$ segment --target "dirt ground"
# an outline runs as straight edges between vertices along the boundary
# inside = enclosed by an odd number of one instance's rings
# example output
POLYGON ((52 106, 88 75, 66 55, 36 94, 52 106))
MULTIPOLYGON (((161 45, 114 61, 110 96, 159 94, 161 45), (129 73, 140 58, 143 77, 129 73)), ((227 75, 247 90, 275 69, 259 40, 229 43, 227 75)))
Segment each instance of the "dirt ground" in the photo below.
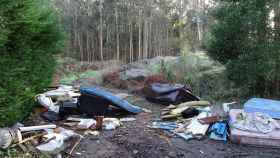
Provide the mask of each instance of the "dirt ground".
POLYGON ((91 136, 84 138, 74 154, 75 157, 80 158, 178 158, 201 158, 199 157, 219 158, 223 157, 228 158, 242 157, 247 158, 273 158, 280 157, 280 150, 271 148, 255 147, 243 145, 238 145, 227 142, 217 142, 206 138, 202 140, 192 140, 186 141, 180 138, 172 137, 163 131, 159 130, 149 129, 147 125, 158 118, 160 111, 164 106, 149 103, 144 99, 140 97, 133 97, 128 99, 132 101, 137 105, 146 108, 152 111, 152 113, 144 113, 134 116, 138 120, 131 122, 127 122, 121 127, 113 131, 102 131, 99 137, 91 136))

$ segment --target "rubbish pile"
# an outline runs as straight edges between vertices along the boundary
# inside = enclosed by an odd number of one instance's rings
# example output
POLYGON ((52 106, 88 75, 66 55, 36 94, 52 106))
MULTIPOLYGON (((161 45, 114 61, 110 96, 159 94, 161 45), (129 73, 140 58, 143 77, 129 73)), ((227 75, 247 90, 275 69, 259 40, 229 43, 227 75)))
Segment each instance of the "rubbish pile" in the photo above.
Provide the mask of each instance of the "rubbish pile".
POLYGON ((280 147, 280 123, 278 119, 280 118, 280 101, 270 100, 269 99, 253 98, 246 102, 243 109, 234 109, 230 106, 237 103, 223 103, 223 111, 219 113, 215 112, 215 108, 207 101, 189 101, 176 105, 170 105, 163 109, 161 113, 161 120, 153 122, 148 127, 156 129, 162 129, 174 136, 180 137, 186 140, 195 139, 199 140, 208 136, 210 139, 227 142, 229 140, 234 143, 264 146, 269 146, 280 147))
POLYGON ((41 112, 40 115, 44 120, 40 126, 32 126, 26 127, 22 124, 18 123, 13 127, 0 129, 0 148, 5 149, 13 147, 18 147, 25 152, 29 151, 46 155, 62 157, 62 155, 66 155, 68 157, 73 157, 73 153, 84 137, 88 135, 98 136, 101 130, 114 130, 122 125, 123 123, 136 120, 134 118, 120 117, 124 115, 135 114, 143 112, 141 108, 131 104, 122 98, 125 94, 116 95, 101 88, 97 87, 85 87, 78 89, 71 86, 66 86, 62 85, 44 93, 36 96, 36 100, 40 105, 41 112))
MULTIPOLYGON (((61 157, 65 155, 68 157, 73 157, 73 153, 80 143, 82 139, 90 135, 95 137, 99 136, 102 130, 114 130, 128 122, 137 120, 135 118, 126 116, 138 114, 147 110, 131 104, 123 98, 131 95, 123 93, 114 94, 100 87, 83 87, 78 89, 74 87, 62 85, 51 90, 36 96, 36 100, 41 105, 40 116, 45 120, 39 126, 25 126, 19 123, 10 128, 4 128, 0 129, 0 148, 5 149, 13 147, 18 147, 25 152, 29 151, 47 155, 61 157)), ((147 127, 154 129, 162 129, 171 136, 178 137, 188 141, 192 139, 200 140, 208 136, 212 140, 227 142, 229 140, 234 143, 267 146, 273 146, 280 147, 280 101, 258 98, 254 98, 247 101, 242 109, 236 109, 232 108, 235 103, 225 103, 221 106, 222 111, 218 112, 212 104, 192 94, 191 90, 183 85, 160 82, 151 82, 160 80, 160 76, 155 76, 145 81, 145 85, 141 90, 147 100, 154 103, 160 104, 165 106, 161 111, 161 119, 153 122, 147 127)))

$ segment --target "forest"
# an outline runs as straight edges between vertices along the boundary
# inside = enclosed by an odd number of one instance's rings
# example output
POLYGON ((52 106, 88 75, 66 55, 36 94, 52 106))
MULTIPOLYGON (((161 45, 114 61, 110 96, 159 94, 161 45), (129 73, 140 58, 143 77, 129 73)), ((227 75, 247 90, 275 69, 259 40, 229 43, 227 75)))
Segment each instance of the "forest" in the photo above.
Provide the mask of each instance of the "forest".
POLYGON ((203 40, 207 34, 210 22, 210 17, 209 12, 214 2, 210 1, 196 0, 191 1, 185 0, 173 1, 175 0, 158 0, 154 1, 146 0, 135 0, 137 1, 121 0, 117 1, 111 0, 103 0, 99 1, 95 0, 76 1, 62 0, 57 0, 55 4, 62 16, 60 19, 67 34, 67 40, 65 45, 67 49, 64 51, 65 55, 75 57, 82 61, 92 62, 98 60, 110 60, 114 59, 126 62, 130 62, 142 59, 145 59, 157 56, 176 55, 180 55, 180 50, 185 44, 193 51, 199 49, 203 46, 203 40))

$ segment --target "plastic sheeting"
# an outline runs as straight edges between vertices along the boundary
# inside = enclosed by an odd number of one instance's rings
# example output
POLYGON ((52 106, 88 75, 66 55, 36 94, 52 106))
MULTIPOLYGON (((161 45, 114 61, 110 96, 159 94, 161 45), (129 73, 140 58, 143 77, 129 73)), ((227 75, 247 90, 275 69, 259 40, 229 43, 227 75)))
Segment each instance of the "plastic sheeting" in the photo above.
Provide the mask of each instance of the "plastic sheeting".
POLYGON ((247 113, 252 113, 259 112, 267 114, 271 117, 273 118, 280 119, 280 101, 272 100, 268 99, 256 98, 252 98, 245 103, 244 107, 244 111, 247 113))
POLYGON ((148 101, 164 105, 171 105, 169 104, 177 105, 184 102, 191 101, 199 101, 200 99, 191 93, 191 91, 183 85, 177 84, 171 84, 153 83, 155 84, 151 84, 149 87, 145 87, 143 91, 148 101))

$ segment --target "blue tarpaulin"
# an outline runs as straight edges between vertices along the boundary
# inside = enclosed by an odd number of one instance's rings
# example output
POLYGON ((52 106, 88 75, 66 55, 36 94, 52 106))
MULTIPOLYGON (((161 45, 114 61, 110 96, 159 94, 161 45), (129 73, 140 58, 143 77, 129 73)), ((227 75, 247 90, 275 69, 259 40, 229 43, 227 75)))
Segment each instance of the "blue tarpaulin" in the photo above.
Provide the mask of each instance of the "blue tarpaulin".
POLYGON ((81 88, 80 91, 81 93, 85 93, 97 96, 107 100, 112 103, 112 105, 116 106, 125 110, 132 113, 136 114, 144 111, 139 107, 131 104, 125 100, 120 98, 116 96, 110 92, 109 92, 97 87, 90 87, 88 88, 81 88))
POLYGON ((246 113, 250 113, 259 112, 267 114, 271 117, 273 118, 280 119, 280 101, 273 100, 269 99, 255 98, 253 98, 249 100, 244 104, 244 110, 246 113))

